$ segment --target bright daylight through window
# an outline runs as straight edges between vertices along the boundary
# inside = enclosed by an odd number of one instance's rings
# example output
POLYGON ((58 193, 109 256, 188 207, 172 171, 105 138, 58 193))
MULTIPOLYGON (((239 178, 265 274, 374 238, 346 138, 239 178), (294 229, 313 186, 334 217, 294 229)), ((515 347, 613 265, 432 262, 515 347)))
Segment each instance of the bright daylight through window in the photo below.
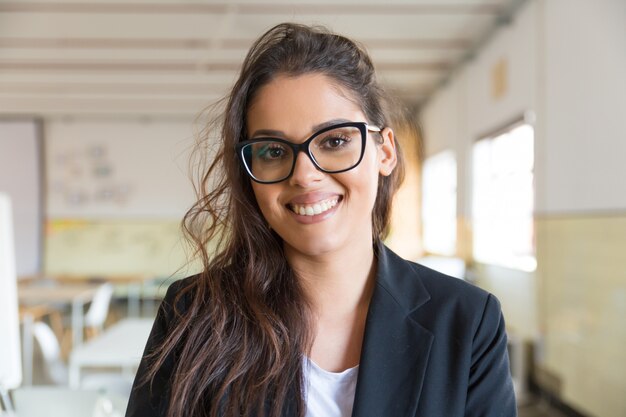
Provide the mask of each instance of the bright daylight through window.
POLYGON ((448 256, 454 256, 456 251, 456 227, 457 205, 457 169, 455 155, 452 151, 445 151, 436 154, 426 159, 423 168, 423 212, 422 216, 423 224, 423 241, 424 249, 429 253, 448 256))
POLYGON ((536 270, 533 215, 534 205, 533 169, 534 165, 534 130, 530 124, 516 124, 507 131, 496 136, 484 138, 475 143, 473 151, 473 251, 475 260, 482 263, 498 265, 528 271, 536 270))

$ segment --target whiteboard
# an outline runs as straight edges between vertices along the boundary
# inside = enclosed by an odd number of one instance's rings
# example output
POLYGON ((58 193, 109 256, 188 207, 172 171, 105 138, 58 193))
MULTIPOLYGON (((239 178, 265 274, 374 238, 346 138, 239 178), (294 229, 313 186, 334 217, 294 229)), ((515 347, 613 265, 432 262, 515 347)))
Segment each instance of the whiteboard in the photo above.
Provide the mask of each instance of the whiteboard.
POLYGON ((68 121, 54 120, 45 120, 45 159, 46 219, 123 220, 179 220, 195 201, 195 196, 188 174, 189 154, 195 143, 190 123, 115 121, 82 120, 68 121))
POLYGON ((15 257, 14 248, 12 214, 10 200, 6 194, 0 192, 0 318, 0 374, 0 387, 4 389, 13 389, 18 387, 21 383, 22 378, 21 369, 20 340, 16 280, 15 257))

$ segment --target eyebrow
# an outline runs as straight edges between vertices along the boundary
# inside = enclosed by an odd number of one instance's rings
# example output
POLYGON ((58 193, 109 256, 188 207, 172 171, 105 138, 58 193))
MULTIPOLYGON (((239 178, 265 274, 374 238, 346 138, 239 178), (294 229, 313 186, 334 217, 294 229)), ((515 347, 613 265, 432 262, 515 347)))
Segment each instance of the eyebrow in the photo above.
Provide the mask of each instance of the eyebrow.
MULTIPOLYGON (((267 136, 274 137, 285 138, 284 132, 279 130, 265 129, 259 129, 252 134, 250 138, 253 138, 261 136, 267 136)), ((334 119, 312 126, 311 132, 316 132, 327 127, 337 124, 342 123, 350 122, 350 120, 339 118, 341 119, 334 119)))

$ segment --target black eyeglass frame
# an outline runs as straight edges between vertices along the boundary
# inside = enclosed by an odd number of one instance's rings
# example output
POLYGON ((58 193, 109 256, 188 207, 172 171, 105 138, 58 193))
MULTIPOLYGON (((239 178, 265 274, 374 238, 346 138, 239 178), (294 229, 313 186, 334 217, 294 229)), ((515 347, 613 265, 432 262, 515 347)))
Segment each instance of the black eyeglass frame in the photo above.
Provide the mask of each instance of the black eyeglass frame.
POLYGON ((309 158, 317 169, 325 173, 331 174, 345 172, 353 169, 360 164, 364 155, 368 131, 375 132, 382 132, 380 127, 372 126, 365 122, 345 122, 325 127, 314 133, 306 140, 300 144, 294 143, 284 139, 272 137, 260 137, 240 142, 235 145, 236 152, 240 161, 250 178, 258 183, 265 184, 272 184, 281 182, 291 177, 295 168, 297 157, 300 152, 304 152, 309 158), (362 142, 361 147, 361 152, 357 161, 351 166, 347 168, 339 170, 327 170, 321 167, 311 152, 309 148, 310 143, 317 137, 325 132, 344 127, 355 127, 360 130, 362 142), (264 181, 255 177, 252 173, 246 162, 243 152, 244 147, 251 144, 268 141, 269 140, 288 145, 293 151, 293 159, 292 166, 288 174, 282 179, 270 181, 264 181))

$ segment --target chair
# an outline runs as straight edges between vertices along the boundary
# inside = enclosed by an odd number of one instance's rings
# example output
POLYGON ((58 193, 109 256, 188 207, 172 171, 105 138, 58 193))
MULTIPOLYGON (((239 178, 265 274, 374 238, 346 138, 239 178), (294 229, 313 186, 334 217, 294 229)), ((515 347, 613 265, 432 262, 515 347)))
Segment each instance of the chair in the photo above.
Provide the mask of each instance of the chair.
POLYGON ((84 318, 84 325, 88 337, 91 337, 101 332, 104 328, 104 324, 107 318, 114 289, 113 285, 109 283, 104 283, 99 287, 94 296, 90 306, 84 318))
MULTIPOLYGON (((40 322, 36 322, 33 326, 33 335, 40 347, 46 368, 46 376, 56 385, 67 385, 69 379, 68 368, 61 358, 61 352, 58 340, 52 329, 46 323, 40 322)), ((117 373, 105 372, 93 372, 84 376, 81 381, 81 389, 105 392, 105 393, 122 398, 128 398, 131 392, 134 376, 117 373)))
MULTIPOLYGON (((76 329, 77 332, 84 332, 88 340, 97 335, 103 331, 108 314, 114 290, 113 284, 108 283, 104 283, 97 289, 83 318, 82 329, 76 329)), ((73 339, 72 332, 70 328, 74 324, 66 320, 64 324, 65 329, 62 333, 61 342, 62 354, 66 360, 70 351, 74 346, 75 339, 73 339)), ((79 339, 84 342, 83 334, 81 333, 79 339)))
POLYGON ((60 385, 64 385, 68 383, 68 371, 66 366, 61 359, 61 351, 59 342, 54 332, 46 323, 40 322, 36 322, 33 326, 33 335, 40 347, 46 368, 46 374, 54 384, 60 385))

